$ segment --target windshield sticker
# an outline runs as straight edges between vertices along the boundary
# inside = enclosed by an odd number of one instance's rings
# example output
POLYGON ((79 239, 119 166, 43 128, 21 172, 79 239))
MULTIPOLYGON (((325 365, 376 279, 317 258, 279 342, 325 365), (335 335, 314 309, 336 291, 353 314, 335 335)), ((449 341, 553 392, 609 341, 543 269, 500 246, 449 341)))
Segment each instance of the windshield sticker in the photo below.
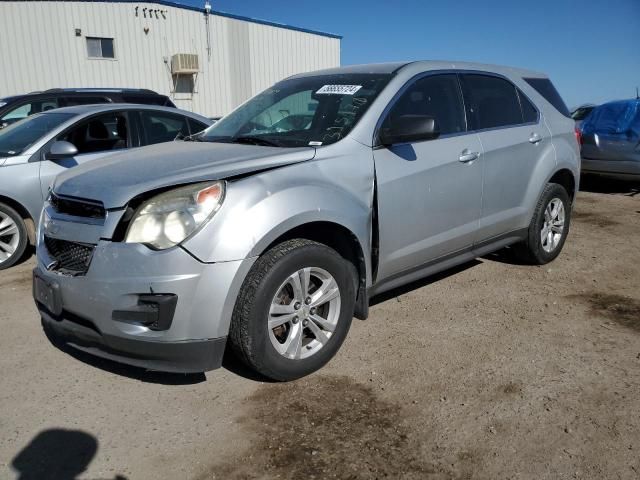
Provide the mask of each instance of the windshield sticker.
POLYGON ((353 95, 363 87, 360 85, 325 85, 318 90, 315 94, 326 94, 349 95, 353 95))
POLYGON ((324 143, 321 141, 311 141, 307 144, 310 146, 320 146, 324 143))

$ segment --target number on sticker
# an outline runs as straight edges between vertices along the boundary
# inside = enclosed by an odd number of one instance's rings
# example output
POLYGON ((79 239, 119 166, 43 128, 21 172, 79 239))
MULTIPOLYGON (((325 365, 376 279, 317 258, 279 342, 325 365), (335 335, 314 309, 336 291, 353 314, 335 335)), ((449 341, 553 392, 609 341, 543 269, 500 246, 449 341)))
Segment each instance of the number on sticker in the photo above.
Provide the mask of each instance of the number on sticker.
POLYGON ((353 95, 363 87, 360 85, 325 85, 316 92, 316 94, 328 94, 349 95, 353 95))

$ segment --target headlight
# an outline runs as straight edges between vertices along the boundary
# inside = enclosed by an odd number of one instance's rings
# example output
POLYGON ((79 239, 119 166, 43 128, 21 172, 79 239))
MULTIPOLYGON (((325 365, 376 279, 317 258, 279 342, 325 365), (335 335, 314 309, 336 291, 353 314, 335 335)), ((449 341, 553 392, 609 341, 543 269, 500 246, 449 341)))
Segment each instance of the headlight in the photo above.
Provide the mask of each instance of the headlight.
POLYGON ((223 202, 225 190, 225 182, 207 182, 181 187, 158 195, 145 202, 138 210, 134 216, 128 229, 125 239, 126 243, 143 243, 158 249, 166 249, 179 244, 192 235, 209 220, 213 217, 223 202))

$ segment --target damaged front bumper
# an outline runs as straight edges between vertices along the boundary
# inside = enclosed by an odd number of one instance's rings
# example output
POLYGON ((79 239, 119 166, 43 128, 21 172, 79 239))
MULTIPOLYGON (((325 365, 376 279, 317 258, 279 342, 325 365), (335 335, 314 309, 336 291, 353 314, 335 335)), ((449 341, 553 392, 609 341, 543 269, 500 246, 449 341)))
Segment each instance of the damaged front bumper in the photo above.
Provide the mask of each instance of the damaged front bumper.
POLYGON ((45 330, 51 338, 94 355, 124 363, 154 370, 178 372, 200 372, 220 367, 236 295, 253 259, 215 263, 202 263, 180 246, 157 252, 141 244, 130 244, 99 239, 94 243, 88 236, 95 226, 78 224, 56 214, 47 207, 43 214, 37 242, 37 266, 34 271, 33 293, 45 330), (74 235, 78 245, 91 246, 91 252, 83 251, 79 260, 74 235), (52 237, 60 249, 53 257, 50 251, 52 237), (86 271, 79 271, 82 262, 87 262, 86 271))

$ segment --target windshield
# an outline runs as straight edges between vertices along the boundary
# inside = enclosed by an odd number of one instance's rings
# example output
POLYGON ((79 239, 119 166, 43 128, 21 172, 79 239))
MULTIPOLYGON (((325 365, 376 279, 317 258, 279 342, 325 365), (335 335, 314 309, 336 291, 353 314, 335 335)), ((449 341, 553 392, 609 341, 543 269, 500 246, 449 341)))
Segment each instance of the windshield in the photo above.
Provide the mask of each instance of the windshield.
POLYGON ((593 106, 588 106, 586 107, 580 107, 575 110, 571 115, 572 119, 579 121, 580 120, 584 120, 591 112, 595 107, 593 106))
POLYGON ((66 121, 73 117, 73 114, 63 113, 47 113, 45 114, 36 114, 15 123, 4 129, 0 130, 0 157, 14 156, 19 155, 29 148, 33 144, 45 135, 66 121))
POLYGON ((347 135, 357 123, 391 78, 391 74, 341 74, 337 75, 323 75, 287 80, 280 82, 256 96, 206 130, 198 140, 220 142, 233 142, 282 147, 320 146, 335 143, 347 135))

